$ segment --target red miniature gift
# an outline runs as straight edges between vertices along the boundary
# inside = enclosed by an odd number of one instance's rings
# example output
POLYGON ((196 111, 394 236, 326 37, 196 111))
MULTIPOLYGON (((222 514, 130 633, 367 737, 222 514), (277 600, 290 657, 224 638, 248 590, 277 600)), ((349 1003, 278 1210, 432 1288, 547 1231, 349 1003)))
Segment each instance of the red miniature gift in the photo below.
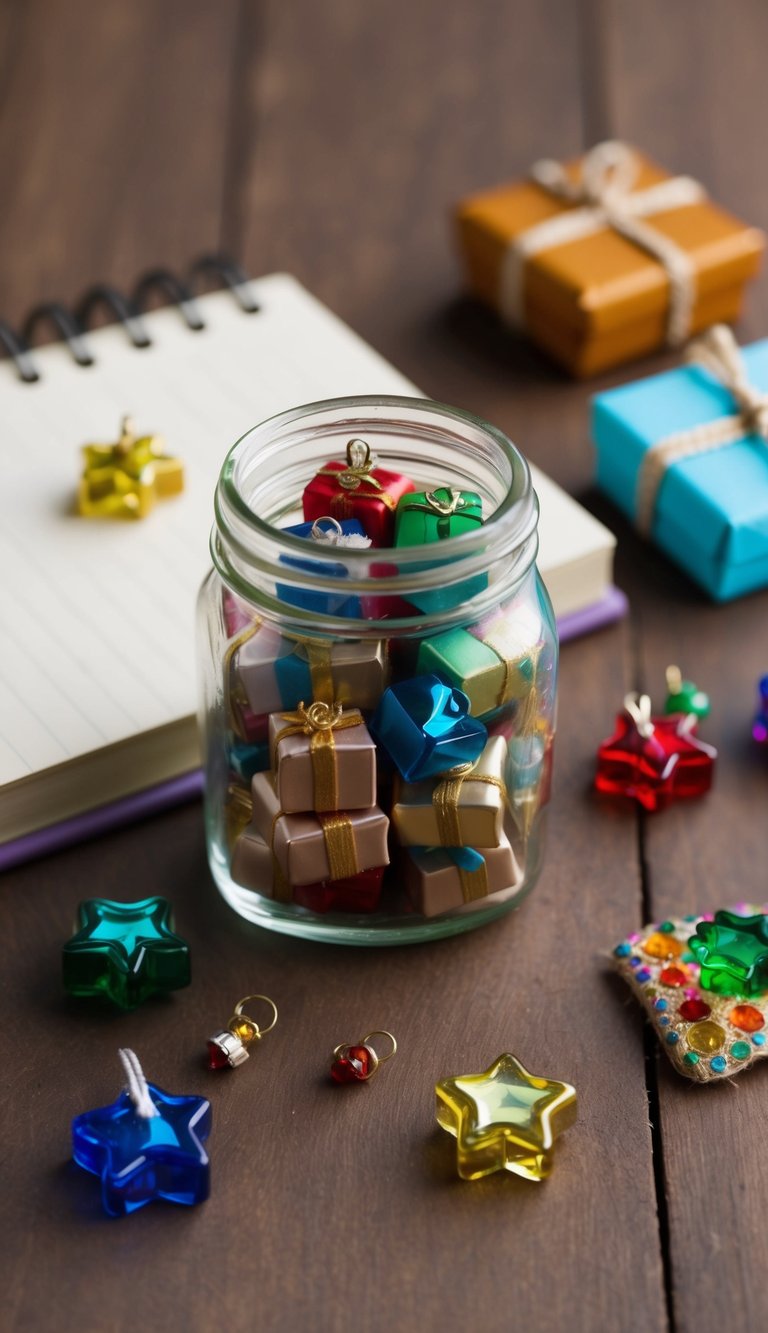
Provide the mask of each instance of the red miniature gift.
POLYGON ((347 878, 333 881, 327 880, 311 885, 295 886, 292 891, 293 900, 299 905, 320 914, 332 911, 370 914, 377 910, 381 893, 384 867, 374 867, 347 878))
POLYGON ((316 520, 329 515, 339 521, 355 518, 361 523, 373 546, 390 546, 393 540, 395 512, 398 500, 404 495, 415 490, 414 483, 402 475, 378 467, 368 444, 361 439, 351 439, 346 446, 346 463, 336 460, 329 461, 306 487, 303 496, 303 512, 306 520, 316 520))
POLYGON ((693 715, 651 716, 650 697, 629 695, 625 700, 624 711, 618 715, 615 734, 599 746, 597 758, 596 789, 604 794, 631 797, 650 812, 660 809, 677 799, 701 796, 710 789, 717 751, 695 737, 697 718, 693 715))

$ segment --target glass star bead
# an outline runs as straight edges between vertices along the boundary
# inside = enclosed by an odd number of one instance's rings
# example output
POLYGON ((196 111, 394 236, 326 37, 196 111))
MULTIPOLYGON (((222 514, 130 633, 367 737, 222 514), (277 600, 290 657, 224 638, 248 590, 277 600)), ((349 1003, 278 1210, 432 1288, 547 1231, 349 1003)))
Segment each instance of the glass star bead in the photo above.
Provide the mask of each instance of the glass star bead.
POLYGON ((724 910, 716 912, 713 921, 700 921, 689 941, 689 947, 701 966, 700 984, 703 988, 719 995, 753 998, 768 991, 768 918, 765 913, 743 916, 724 910))
POLYGON ((483 1073, 446 1078, 436 1084, 438 1123, 457 1139, 457 1167, 460 1178, 474 1180, 503 1169, 536 1181, 544 1180, 551 1172, 554 1141, 560 1133, 574 1123, 576 1116, 576 1092, 571 1085, 531 1075, 513 1055, 505 1052, 483 1073))
POLYGON ((63 947, 63 979, 65 988, 70 994, 83 997, 104 996, 123 1009, 133 1009, 154 993, 164 993, 187 986, 190 982, 189 948, 185 941, 173 931, 171 906, 164 897, 152 897, 133 903, 119 903, 95 898, 79 904, 76 925, 76 933, 63 947))
POLYGON ((209 1160, 203 1144, 209 1136, 211 1127, 211 1107, 206 1099, 196 1096, 174 1096, 150 1083, 145 1086, 157 1114, 149 1118, 139 1114, 127 1090, 110 1105, 83 1113, 74 1119, 72 1127, 74 1159, 78 1165, 100 1177, 104 1210, 113 1217, 132 1213, 154 1200, 163 1200, 189 1206, 203 1202, 209 1195, 209 1160))
POLYGON ((112 444, 90 444, 83 447, 84 468, 78 491, 78 510, 81 515, 91 517, 139 519, 146 516, 158 500, 181 492, 184 484, 184 470, 181 461, 164 453, 162 437, 153 435, 137 436, 130 418, 123 418, 120 440, 112 444))
MULTIPOLYGON (((595 787, 602 794, 632 798, 650 812, 661 809, 678 799, 701 796, 711 788, 716 750, 694 736, 695 719, 678 715, 651 718, 649 704, 645 709, 628 698, 624 711, 617 716, 615 733, 598 747, 595 787)), ((641 705, 648 702, 644 695, 641 705)))

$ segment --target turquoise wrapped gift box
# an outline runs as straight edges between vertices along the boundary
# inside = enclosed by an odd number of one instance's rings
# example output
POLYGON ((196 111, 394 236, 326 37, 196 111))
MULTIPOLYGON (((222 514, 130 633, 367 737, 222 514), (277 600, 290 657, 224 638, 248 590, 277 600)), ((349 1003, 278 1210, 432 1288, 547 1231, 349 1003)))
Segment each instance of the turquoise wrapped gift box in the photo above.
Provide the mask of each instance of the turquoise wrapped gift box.
MULTIPOLYGON (((649 534, 652 540, 716 600, 725 601, 768 585, 768 442, 745 427, 742 439, 671 461, 664 471, 656 494, 649 534)), ((646 454, 661 441, 739 412, 732 390, 702 366, 692 364, 596 395, 592 401, 592 433, 597 453, 597 484, 630 519, 637 520, 638 482, 646 454)), ((743 369, 752 388, 768 396, 768 338, 740 350, 743 369)))

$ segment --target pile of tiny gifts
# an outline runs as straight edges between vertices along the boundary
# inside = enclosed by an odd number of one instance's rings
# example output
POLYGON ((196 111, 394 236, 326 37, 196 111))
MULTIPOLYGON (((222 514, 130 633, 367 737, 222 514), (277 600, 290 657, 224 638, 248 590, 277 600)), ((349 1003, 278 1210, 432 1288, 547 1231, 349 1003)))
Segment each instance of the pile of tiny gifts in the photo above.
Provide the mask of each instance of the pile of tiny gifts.
MULTIPOLYGON (((419 639, 346 640, 292 635, 255 613, 254 608, 225 589, 221 606, 227 643, 223 682, 227 708, 228 791, 225 815, 233 881, 268 897, 314 912, 374 913, 387 892, 387 910, 433 917, 511 898, 521 887, 526 842, 537 809, 548 799, 551 747, 550 725, 539 716, 537 685, 543 642, 541 617, 522 604, 506 614, 497 607, 486 620, 419 639)), ((282 554, 283 562, 312 571, 312 543, 354 547, 428 544, 483 523, 481 496, 445 486, 419 493, 408 478, 379 467, 362 441, 351 441, 344 461, 331 462, 307 485, 303 498, 305 522, 285 530, 307 541, 307 560, 282 554), (358 479, 354 490, 343 484, 350 474, 358 479)), ((290 583, 276 589, 282 601, 331 615, 382 619, 389 612, 382 597, 350 597, 344 590, 345 565, 338 563, 339 594, 290 583)), ((475 575, 465 583, 412 596, 411 614, 462 602, 487 583, 487 575, 475 575)))

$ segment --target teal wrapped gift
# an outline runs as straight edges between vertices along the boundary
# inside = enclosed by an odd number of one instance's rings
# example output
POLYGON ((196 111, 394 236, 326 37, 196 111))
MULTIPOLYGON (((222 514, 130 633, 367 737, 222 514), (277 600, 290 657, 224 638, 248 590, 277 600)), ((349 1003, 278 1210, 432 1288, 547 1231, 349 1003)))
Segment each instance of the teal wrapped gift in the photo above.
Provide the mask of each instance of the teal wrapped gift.
POLYGON ((592 430, 597 452, 597 484, 628 517, 716 600, 725 601, 768 584, 768 339, 739 350, 729 329, 717 325, 689 349, 690 365, 596 395, 592 403, 592 430))

